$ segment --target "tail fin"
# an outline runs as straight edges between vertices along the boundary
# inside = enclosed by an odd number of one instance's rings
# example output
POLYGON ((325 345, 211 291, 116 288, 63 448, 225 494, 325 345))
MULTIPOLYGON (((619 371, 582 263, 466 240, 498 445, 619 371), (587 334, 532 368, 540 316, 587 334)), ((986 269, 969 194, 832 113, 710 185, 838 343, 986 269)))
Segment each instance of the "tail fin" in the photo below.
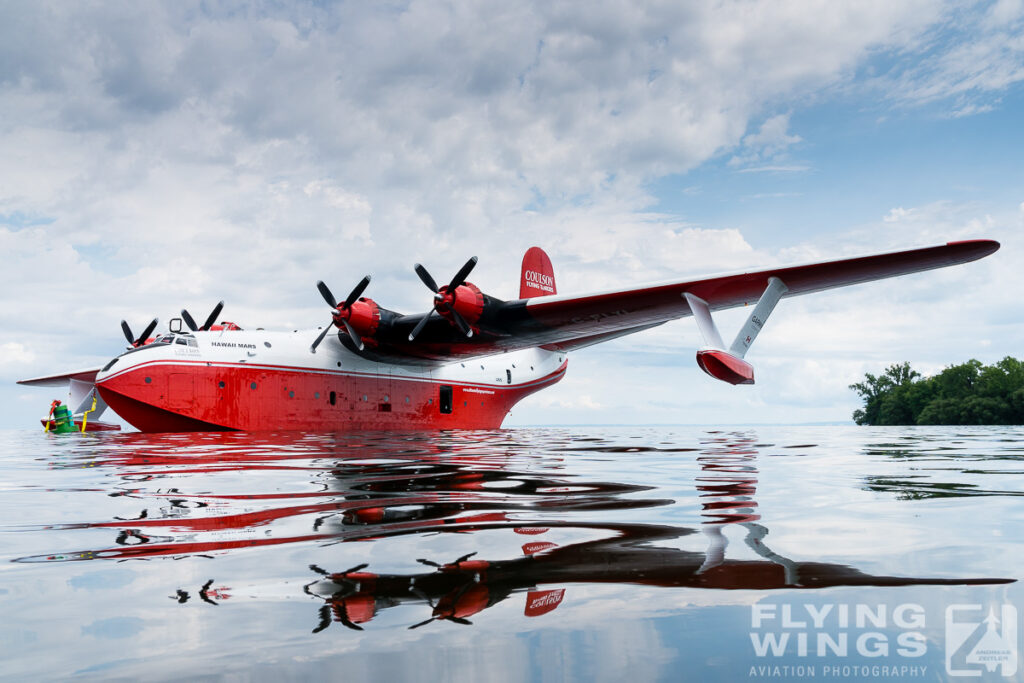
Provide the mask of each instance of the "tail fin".
POLYGON ((520 293, 520 299, 552 295, 557 294, 553 269, 549 256, 540 248, 535 246, 528 249, 523 258, 520 293))

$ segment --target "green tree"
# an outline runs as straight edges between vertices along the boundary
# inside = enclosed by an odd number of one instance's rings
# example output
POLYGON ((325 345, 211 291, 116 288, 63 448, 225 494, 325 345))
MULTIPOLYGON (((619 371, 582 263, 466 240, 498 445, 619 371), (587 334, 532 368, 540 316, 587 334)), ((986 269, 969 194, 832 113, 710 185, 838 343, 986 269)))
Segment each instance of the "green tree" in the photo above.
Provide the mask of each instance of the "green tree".
POLYGON ((906 424, 941 425, 1024 424, 1024 362, 1011 357, 1007 357, 988 367, 975 359, 956 365, 949 366, 933 377, 923 378, 906 363, 892 365, 879 377, 866 372, 864 381, 849 386, 864 399, 864 407, 855 411, 853 417, 857 424, 886 425, 906 424))
POLYGON ((939 389, 942 396, 948 398, 964 398, 973 394, 978 381, 982 365, 980 361, 973 359, 967 362, 959 365, 950 366, 937 375, 935 379, 938 383, 939 389))
POLYGON ((924 425, 951 425, 960 424, 961 406, 961 400, 950 398, 938 398, 931 401, 922 411, 918 417, 917 424, 924 425))
POLYGON ((894 389, 908 387, 921 374, 911 369, 909 362, 889 366, 882 375, 877 377, 867 372, 863 382, 853 384, 848 387, 858 392, 865 401, 865 409, 855 411, 853 417, 857 424, 909 424, 898 420, 905 419, 903 407, 891 401, 890 396, 894 389), (887 422, 882 419, 895 419, 897 422, 887 422))
POLYGON ((1009 397, 1007 402, 1008 406, 1008 420, 1009 424, 1014 424, 1019 425, 1024 424, 1024 388, 1020 388, 1013 392, 1009 397))
POLYGON ((879 423, 879 415, 881 407, 881 402, 889 385, 885 377, 877 377, 870 373, 866 373, 864 382, 849 385, 850 389, 857 391, 865 403, 864 408, 856 410, 852 416, 857 425, 871 425, 879 423))

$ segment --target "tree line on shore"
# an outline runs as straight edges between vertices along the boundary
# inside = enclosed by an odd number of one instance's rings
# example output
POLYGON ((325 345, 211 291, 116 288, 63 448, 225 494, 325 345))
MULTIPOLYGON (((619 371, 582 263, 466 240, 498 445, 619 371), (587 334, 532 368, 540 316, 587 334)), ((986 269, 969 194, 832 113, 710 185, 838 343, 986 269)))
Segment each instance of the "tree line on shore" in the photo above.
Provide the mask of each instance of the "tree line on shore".
POLYGON ((934 376, 924 377, 907 363, 890 365, 879 377, 867 372, 864 381, 849 386, 864 399, 864 408, 853 411, 853 419, 859 425, 997 425, 1024 424, 1024 362, 1009 356, 988 366, 975 359, 948 367, 934 376))

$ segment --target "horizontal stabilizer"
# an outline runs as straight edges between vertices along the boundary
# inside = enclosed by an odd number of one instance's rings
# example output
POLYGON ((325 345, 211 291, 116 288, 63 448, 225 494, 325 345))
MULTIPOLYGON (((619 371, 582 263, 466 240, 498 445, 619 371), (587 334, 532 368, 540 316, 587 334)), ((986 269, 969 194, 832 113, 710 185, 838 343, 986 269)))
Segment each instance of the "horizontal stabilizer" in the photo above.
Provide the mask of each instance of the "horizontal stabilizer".
POLYGON ((17 381, 17 384, 31 386, 56 387, 67 387, 72 379, 82 382, 94 383, 96 376, 101 368, 95 367, 53 375, 43 376, 27 379, 17 381))

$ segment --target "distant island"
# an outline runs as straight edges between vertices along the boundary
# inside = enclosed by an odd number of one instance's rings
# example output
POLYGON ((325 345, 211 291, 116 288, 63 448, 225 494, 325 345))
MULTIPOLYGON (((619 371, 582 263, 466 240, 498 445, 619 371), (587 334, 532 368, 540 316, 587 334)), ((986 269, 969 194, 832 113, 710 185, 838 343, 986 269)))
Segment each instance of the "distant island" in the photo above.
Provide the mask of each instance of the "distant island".
POLYGON ((1007 357, 989 367, 974 359, 948 367, 933 377, 923 377, 906 363, 890 365, 880 377, 867 373, 863 382, 850 385, 864 400, 864 407, 853 412, 853 419, 859 425, 1001 425, 1024 424, 1024 362, 1011 357, 1007 357))

